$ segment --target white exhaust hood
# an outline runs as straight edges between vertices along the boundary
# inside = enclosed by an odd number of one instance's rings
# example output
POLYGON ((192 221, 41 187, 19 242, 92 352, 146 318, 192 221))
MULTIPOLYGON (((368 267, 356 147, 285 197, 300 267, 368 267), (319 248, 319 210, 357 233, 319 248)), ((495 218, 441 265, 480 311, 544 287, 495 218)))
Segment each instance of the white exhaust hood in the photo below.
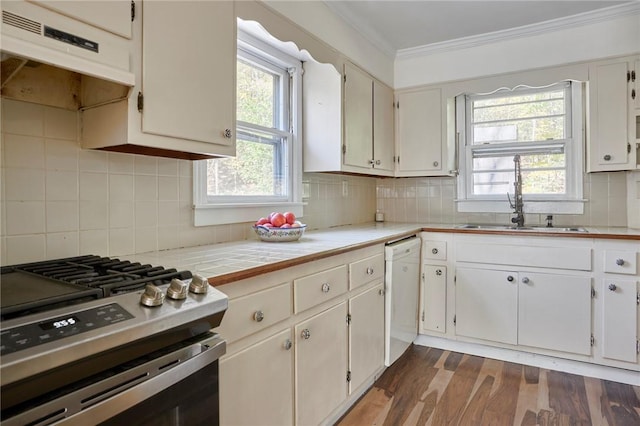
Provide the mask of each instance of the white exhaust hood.
MULTIPOLYGON (((129 0, 77 2, 67 1, 45 1, 3 0, 1 4, 2 16, 0 47, 3 61, 12 56, 49 65, 85 75, 131 87, 135 84, 135 75, 131 72, 130 57, 132 47, 131 34, 131 20, 132 6, 129 0)), ((5 83, 7 76, 2 76, 5 83)))

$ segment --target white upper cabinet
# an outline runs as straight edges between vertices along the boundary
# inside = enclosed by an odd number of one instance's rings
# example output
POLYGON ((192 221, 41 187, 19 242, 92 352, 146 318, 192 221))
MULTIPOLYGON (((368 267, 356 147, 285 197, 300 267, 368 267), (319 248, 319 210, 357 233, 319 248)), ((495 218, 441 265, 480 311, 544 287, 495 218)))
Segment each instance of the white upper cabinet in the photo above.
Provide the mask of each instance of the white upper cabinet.
POLYGON ((139 80, 127 99, 84 111, 82 145, 86 148, 101 148, 119 151, 191 159, 235 155, 235 99, 236 23, 233 1, 203 2, 164 2, 146 1, 136 3, 137 15, 134 26, 135 53, 133 57, 134 70, 139 80))
POLYGON ((588 138, 588 166, 590 172, 603 171, 633 170, 637 168, 636 157, 636 113, 637 103, 636 72, 636 58, 624 58, 616 60, 601 62, 593 64, 589 67, 589 122, 590 128, 588 138))
POLYGON ((399 93, 397 99, 396 121, 397 125, 396 154, 396 176, 431 176, 450 175, 453 164, 449 159, 446 131, 446 120, 447 116, 440 89, 434 88, 425 90, 399 93))
POLYGON ((393 90, 376 80, 360 69, 349 63, 345 63, 342 76, 332 65, 321 64, 310 61, 306 61, 303 81, 304 167, 305 172, 343 172, 383 176, 393 176, 393 90))

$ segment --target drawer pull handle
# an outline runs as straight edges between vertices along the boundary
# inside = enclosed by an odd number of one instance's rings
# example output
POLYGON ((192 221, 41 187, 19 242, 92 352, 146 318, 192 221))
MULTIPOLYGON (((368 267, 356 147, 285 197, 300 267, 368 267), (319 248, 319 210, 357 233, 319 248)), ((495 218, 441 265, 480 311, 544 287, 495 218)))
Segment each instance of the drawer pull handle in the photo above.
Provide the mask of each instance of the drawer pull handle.
POLYGON ((432 250, 432 254, 438 254, 438 252, 439 252, 437 248, 433 248, 432 250))
POLYGON ((617 290, 617 286, 616 285, 612 283, 613 284, 609 284, 608 289, 611 291, 615 292, 617 290))
POLYGON ((625 264, 625 263, 624 259, 619 258, 615 260, 616 264, 616 265, 621 266, 625 264))
POLYGON ((374 269, 371 267, 367 267, 366 272, 367 275, 373 275, 374 273, 374 269))
POLYGON ((321 288, 322 292, 327 293, 330 291, 330 287, 329 283, 324 283, 321 288))
POLYGON ((528 277, 524 277, 523 276, 522 281, 524 284, 528 284, 530 281, 528 277))
POLYGON ((292 347, 292 343, 290 339, 286 339, 286 340, 283 345, 285 350, 290 350, 292 347))
POLYGON ((507 279, 508 282, 512 282, 514 281, 514 277, 512 276, 508 276, 507 279))
POLYGON ((253 318, 256 322, 260 322, 263 321, 264 317, 264 315, 263 311, 259 310, 254 313, 253 318))
POLYGON ((442 271, 441 269, 437 269, 435 272, 437 276, 441 276, 442 275, 442 271))
POLYGON ((303 329, 301 333, 301 338, 305 340, 308 340, 310 338, 311 334, 309 329, 303 329))

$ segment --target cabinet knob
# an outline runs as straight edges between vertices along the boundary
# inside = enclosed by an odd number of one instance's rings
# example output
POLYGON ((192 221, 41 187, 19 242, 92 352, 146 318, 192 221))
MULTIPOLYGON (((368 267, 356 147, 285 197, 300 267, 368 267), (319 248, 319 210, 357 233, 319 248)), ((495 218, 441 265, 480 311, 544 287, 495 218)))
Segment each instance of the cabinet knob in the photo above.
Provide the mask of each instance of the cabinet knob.
POLYGON ((442 271, 441 269, 437 269, 435 272, 437 276, 441 276, 442 275, 442 271))
POLYGON ((367 275, 373 275, 374 271, 373 267, 367 267, 366 272, 367 275))
POLYGON ((434 167, 438 167, 439 166, 439 162, 438 161, 434 161, 433 164, 434 167))
POLYGON ((625 264, 625 263, 624 259, 619 258, 615 260, 616 264, 616 265, 621 266, 625 264))
POLYGON ((380 165, 381 164, 381 160, 376 160, 375 163, 375 165, 380 165))
POLYGON ((378 295, 384 296, 385 292, 383 289, 380 289, 378 293, 380 294, 378 295))
POLYGON ((530 281, 528 277, 524 277, 523 276, 522 281, 524 284, 528 284, 530 281))
POLYGON ((368 160, 369 165, 373 166, 375 163, 376 162, 372 159, 370 160, 368 160))
POLYGON ((283 346, 285 350, 290 350, 292 347, 292 343, 290 339, 286 339, 283 346))
POLYGON ((330 287, 329 283, 324 283, 323 285, 322 283, 321 291, 324 293, 328 293, 330 291, 330 287))
POLYGON ((514 277, 512 276, 508 276, 507 279, 508 282, 512 282, 514 281, 514 277))
POLYGON ((603 159, 606 161, 610 161, 612 157, 610 156, 612 155, 606 154, 608 155, 604 155, 603 159))
POLYGON ((613 284, 609 284, 608 289, 611 291, 615 292, 617 290, 617 286, 616 285, 612 283, 613 284))
POLYGON ((438 254, 438 252, 439 252, 437 248, 433 248, 432 250, 432 254, 438 254))
POLYGON ((305 340, 308 340, 310 338, 311 334, 309 329, 303 329, 301 333, 301 338, 305 340))
POLYGON ((264 317, 264 315, 263 311, 259 310, 254 313, 253 318, 256 322, 260 322, 263 321, 264 317))
POLYGON ((231 129, 225 129, 223 133, 224 137, 228 139, 232 137, 232 133, 231 129))

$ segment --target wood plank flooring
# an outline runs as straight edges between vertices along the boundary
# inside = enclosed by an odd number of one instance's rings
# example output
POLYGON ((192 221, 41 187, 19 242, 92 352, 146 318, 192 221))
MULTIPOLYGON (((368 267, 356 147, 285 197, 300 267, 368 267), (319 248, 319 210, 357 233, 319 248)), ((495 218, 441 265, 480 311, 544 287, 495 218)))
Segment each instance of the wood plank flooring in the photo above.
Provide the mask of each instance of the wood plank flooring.
POLYGON ((445 425, 546 426, 584 425, 601 426, 640 426, 640 387, 474 356, 420 346, 412 345, 397 362, 387 369, 368 392, 350 409, 336 425, 343 426, 383 425, 388 426, 441 426, 445 425))

